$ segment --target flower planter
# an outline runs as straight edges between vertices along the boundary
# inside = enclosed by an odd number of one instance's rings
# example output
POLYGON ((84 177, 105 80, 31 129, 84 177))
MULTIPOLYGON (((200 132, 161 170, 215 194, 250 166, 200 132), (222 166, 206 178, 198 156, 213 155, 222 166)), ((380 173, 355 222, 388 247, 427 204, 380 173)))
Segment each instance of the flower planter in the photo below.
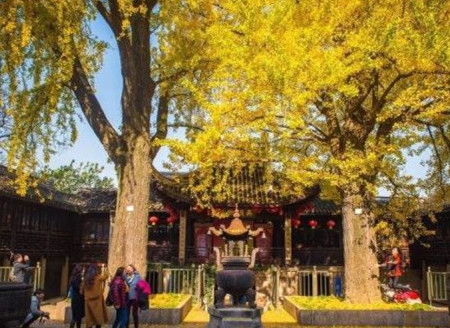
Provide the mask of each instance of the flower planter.
POLYGON ((2 282, 0 285, 0 327, 11 328, 19 327, 30 310, 31 297, 32 293, 32 286, 21 283, 11 282, 2 282))
POLYGON ((448 311, 418 311, 396 310, 319 310, 303 309, 298 306, 286 296, 283 306, 286 311, 297 320, 298 323, 303 326, 391 326, 438 327, 450 327, 448 311))
MULTIPOLYGON (((180 324, 184 319, 191 309, 192 305, 192 296, 190 296, 185 298, 176 308, 151 308, 148 310, 141 312, 139 316, 139 322, 146 324, 156 324, 173 325, 180 324)), ((112 307, 108 307, 108 313, 109 323, 112 324, 115 318, 115 309, 112 307)), ((66 307, 64 323, 70 323, 71 317, 71 310, 70 305, 66 307)), ((132 316, 130 319, 132 323, 132 316)))
POLYGON ((175 308, 151 308, 147 311, 141 312, 140 320, 139 321, 143 323, 155 324, 170 325, 176 325, 181 324, 184 319, 191 309, 192 305, 192 296, 189 296, 179 305, 175 308))

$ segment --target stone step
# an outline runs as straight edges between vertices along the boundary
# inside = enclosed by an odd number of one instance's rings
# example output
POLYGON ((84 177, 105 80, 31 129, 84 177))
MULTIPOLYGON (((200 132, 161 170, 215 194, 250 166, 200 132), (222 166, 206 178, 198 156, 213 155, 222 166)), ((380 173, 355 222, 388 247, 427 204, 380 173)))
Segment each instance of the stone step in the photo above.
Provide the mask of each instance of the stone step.
POLYGON ((254 321, 250 318, 233 317, 228 317, 230 318, 224 318, 223 317, 222 322, 241 322, 246 323, 254 321))
POLYGON ((210 315, 210 320, 208 326, 210 328, 262 328, 261 318, 262 310, 260 309, 236 308, 228 308, 216 309, 212 307, 208 307, 208 311, 210 315))
POLYGON ((222 328, 250 328, 248 327, 255 328, 262 328, 262 324, 259 322, 254 322, 253 320, 244 318, 226 318, 228 319, 223 319, 219 327, 222 328))

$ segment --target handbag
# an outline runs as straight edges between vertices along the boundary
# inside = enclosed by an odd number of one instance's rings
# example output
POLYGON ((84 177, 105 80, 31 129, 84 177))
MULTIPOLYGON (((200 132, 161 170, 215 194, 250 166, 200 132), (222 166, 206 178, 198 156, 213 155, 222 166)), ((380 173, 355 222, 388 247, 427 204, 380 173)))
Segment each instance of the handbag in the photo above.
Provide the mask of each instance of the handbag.
POLYGON ((114 301, 113 290, 112 286, 110 284, 109 289, 105 302, 107 306, 112 306, 114 305, 114 301))

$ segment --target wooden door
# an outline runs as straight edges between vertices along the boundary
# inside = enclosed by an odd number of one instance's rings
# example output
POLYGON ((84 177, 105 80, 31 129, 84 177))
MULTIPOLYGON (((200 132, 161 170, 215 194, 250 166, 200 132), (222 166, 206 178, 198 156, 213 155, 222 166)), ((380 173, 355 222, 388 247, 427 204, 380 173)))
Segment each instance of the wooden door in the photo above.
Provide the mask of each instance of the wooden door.
POLYGON ((202 224, 195 224, 194 231, 195 236, 194 243, 196 260, 199 262, 207 262, 209 258, 211 250, 210 242, 210 238, 207 234, 209 226, 202 224))
POLYGON ((260 233, 255 239, 255 246, 260 248, 257 258, 261 261, 262 264, 272 264, 272 253, 273 237, 272 239, 273 233, 273 226, 266 224, 255 224, 255 229, 260 227, 264 229, 264 233, 260 233))

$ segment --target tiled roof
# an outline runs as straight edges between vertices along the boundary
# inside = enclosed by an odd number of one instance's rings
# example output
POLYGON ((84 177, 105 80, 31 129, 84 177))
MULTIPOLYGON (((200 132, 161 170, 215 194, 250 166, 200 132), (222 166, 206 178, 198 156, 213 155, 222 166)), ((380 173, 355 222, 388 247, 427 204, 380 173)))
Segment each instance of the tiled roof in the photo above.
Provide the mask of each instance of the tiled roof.
MULTIPOLYGON (((32 202, 44 204, 57 208, 79 213, 91 213, 95 212, 99 213, 112 211, 115 208, 117 191, 114 189, 106 190, 84 189, 73 195, 60 192, 55 190, 49 185, 40 182, 37 190, 30 189, 24 197, 18 195, 15 188, 12 183, 14 178, 12 174, 7 171, 6 167, 0 165, 0 195, 18 199, 25 199, 32 202)), ((153 192, 150 197, 149 211, 163 211, 164 207, 159 197, 153 192)))
POLYGON ((62 193, 54 190, 49 186, 45 184, 39 184, 38 190, 34 191, 30 189, 24 197, 18 195, 14 186, 13 183, 14 178, 12 174, 7 171, 6 167, 0 165, 0 194, 13 198, 20 199, 26 199, 32 202, 48 204, 54 207, 72 211, 78 211, 77 198, 76 196, 62 193))
MULTIPOLYGON (((232 205, 237 204, 241 207, 252 205, 261 205, 265 206, 278 205, 286 205, 298 202, 316 195, 321 191, 318 186, 309 189, 302 195, 291 193, 282 192, 282 187, 279 183, 280 180, 274 179, 274 182, 270 183, 264 173, 262 168, 258 167, 253 169, 248 168, 244 168, 236 173, 219 169, 214 170, 213 175, 214 182, 210 184, 216 186, 203 192, 208 194, 209 201, 214 205, 232 205), (224 185, 220 190, 216 189, 218 185, 224 185)), ((194 175, 186 174, 182 174, 178 176, 170 177, 166 175, 155 173, 155 187, 163 194, 178 200, 195 205, 203 196, 202 192, 196 192, 190 185, 196 185, 195 179, 201 179, 194 175)))
MULTIPOLYGON (((87 189, 83 189, 76 195, 78 199, 78 204, 80 209, 83 213, 104 212, 109 212, 114 210, 116 205, 117 192, 115 189, 111 190, 103 190, 87 189)), ((161 199, 157 196, 155 192, 151 192, 150 199, 149 207, 149 211, 154 212, 164 211, 164 206, 161 199)))
POLYGON ((329 200, 319 199, 321 198, 316 197, 313 202, 314 206, 314 214, 322 215, 320 214, 326 215, 335 214, 339 214, 341 210, 340 206, 336 202, 329 200))
MULTIPOLYGON (((232 178, 228 178, 228 187, 227 192, 216 204, 232 205, 237 204, 241 207, 248 205, 261 205, 265 206, 294 204, 306 199, 315 199, 315 213, 331 214, 340 210, 332 201, 321 200, 316 197, 320 191, 319 187, 312 188, 300 197, 294 194, 282 197, 280 186, 275 183, 269 188, 262 172, 258 170, 243 170, 232 178)), ((55 190, 47 184, 39 184, 38 189, 40 195, 31 190, 24 197, 18 196, 12 183, 13 177, 4 166, 0 166, 0 194, 19 199, 26 199, 33 202, 46 204, 50 206, 80 213, 110 212, 115 209, 117 190, 102 190, 84 189, 74 195, 62 193, 55 190)), ((153 186, 150 197, 149 211, 164 211, 163 200, 167 196, 175 200, 189 204, 196 204, 196 198, 192 191, 188 188, 190 176, 186 174, 180 174, 160 173, 155 170, 153 177, 153 186)))

